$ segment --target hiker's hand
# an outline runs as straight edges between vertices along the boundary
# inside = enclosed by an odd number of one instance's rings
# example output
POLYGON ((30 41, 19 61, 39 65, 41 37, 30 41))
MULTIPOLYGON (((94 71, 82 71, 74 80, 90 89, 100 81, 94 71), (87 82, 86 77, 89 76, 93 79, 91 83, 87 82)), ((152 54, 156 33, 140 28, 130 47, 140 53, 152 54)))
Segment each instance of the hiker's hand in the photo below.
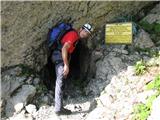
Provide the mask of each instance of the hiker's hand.
POLYGON ((69 66, 65 64, 64 67, 63 74, 65 78, 66 78, 69 72, 69 66))

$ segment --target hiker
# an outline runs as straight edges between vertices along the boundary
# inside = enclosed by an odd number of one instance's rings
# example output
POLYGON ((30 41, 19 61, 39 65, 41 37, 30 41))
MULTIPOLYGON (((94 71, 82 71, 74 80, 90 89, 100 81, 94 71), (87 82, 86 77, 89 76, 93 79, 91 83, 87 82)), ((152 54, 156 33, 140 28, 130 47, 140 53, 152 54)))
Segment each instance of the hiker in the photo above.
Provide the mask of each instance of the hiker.
POLYGON ((78 41, 81 39, 85 39, 89 37, 90 36, 93 29, 91 25, 87 23, 88 24, 84 24, 79 30, 72 29, 72 30, 67 32, 67 33, 63 35, 62 39, 60 41, 62 48, 60 49, 54 49, 52 53, 52 61, 55 65, 56 77, 55 96, 55 112, 57 115, 68 114, 66 115, 73 113, 69 110, 64 108, 63 105, 63 95, 64 81, 66 78, 69 72, 69 58, 72 53, 74 50, 78 41))

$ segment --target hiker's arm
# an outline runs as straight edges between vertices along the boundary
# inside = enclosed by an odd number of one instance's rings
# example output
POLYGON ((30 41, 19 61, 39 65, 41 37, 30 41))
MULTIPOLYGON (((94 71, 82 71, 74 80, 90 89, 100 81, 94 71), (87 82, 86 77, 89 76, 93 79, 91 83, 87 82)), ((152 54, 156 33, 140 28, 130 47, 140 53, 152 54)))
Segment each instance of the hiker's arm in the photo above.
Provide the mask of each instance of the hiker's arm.
POLYGON ((62 49, 62 56, 64 64, 64 65, 68 65, 69 67, 68 56, 68 49, 70 48, 70 44, 66 42, 63 46, 62 49))
POLYGON ((66 42, 63 46, 62 49, 62 56, 64 64, 64 73, 63 71, 65 77, 66 76, 67 76, 69 72, 69 68, 68 55, 68 49, 70 48, 70 44, 66 42))

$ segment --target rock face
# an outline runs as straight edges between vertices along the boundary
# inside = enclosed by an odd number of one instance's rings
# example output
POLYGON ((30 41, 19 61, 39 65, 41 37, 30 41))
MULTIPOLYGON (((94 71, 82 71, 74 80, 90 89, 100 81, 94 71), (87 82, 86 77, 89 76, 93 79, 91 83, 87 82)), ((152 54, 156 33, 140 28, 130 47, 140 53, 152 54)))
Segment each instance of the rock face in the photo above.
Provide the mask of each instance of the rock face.
POLYGON ((155 8, 151 10, 149 14, 145 17, 144 17, 143 21, 146 21, 151 24, 155 23, 159 23, 160 25, 160 4, 158 4, 154 7, 155 8))
POLYGON ((8 2, 2 1, 2 9, 1 13, 2 17, 2 57, 2 67, 16 65, 21 63, 26 64, 35 69, 39 71, 47 62, 47 51, 45 43, 47 34, 49 28, 54 25, 59 21, 68 21, 73 23, 76 28, 85 23, 88 22, 92 23, 95 27, 95 28, 99 28, 100 26, 104 26, 106 23, 115 19, 115 17, 121 16, 122 14, 128 15, 132 14, 134 16, 146 6, 152 6, 153 2, 95 2, 89 2, 91 1, 83 2, 48 2, 50 1, 44 2, 8 2))
POLYGON ((121 61, 123 60, 115 56, 116 54, 116 52, 114 56, 113 54, 115 53, 113 51, 113 53, 106 56, 105 56, 103 60, 98 61, 96 64, 96 69, 97 67, 95 79, 90 80, 90 82, 86 90, 88 95, 90 93, 91 93, 95 95, 98 95, 104 88, 107 84, 109 84, 110 81, 112 77, 113 76, 122 70, 125 69, 126 65, 121 61))
POLYGON ((11 116, 14 111, 16 112, 20 112, 21 110, 26 104, 35 94, 35 92, 36 92, 34 87, 30 85, 23 85, 21 89, 20 88, 16 95, 11 98, 7 101, 6 110, 6 114, 7 116, 11 116))
MULTIPOLYGON (((147 97, 155 93, 153 91, 143 92, 144 88, 140 88, 145 85, 145 81, 150 81, 152 78, 149 73, 147 77, 136 76, 134 66, 136 61, 143 59, 147 61, 150 67, 154 63, 157 68, 155 71, 160 71, 160 58, 150 58, 149 55, 136 51, 130 52, 129 45, 108 45, 104 44, 104 34, 102 28, 107 22, 114 21, 123 14, 130 15, 128 14, 136 15, 139 11, 143 13, 145 9, 145 7, 152 6, 154 2, 92 2, 86 1, 88 2, 2 2, 2 62, 2 67, 11 66, 9 69, 2 71, 2 98, 0 101, 0 110, 3 114, 2 120, 68 120, 130 120, 132 117, 132 107, 135 102, 140 102, 145 103, 147 97), (48 91, 41 83, 41 79, 36 75, 32 75, 33 71, 28 72, 20 66, 14 67, 12 65, 21 64, 19 63, 25 64, 38 71, 47 63, 47 49, 45 45, 45 40, 48 28, 61 20, 65 20, 73 23, 76 28, 87 21, 93 23, 97 31, 93 36, 92 41, 87 41, 87 46, 83 46, 80 50, 79 66, 84 76, 82 77, 78 70, 79 79, 84 78, 81 80, 73 79, 76 83, 69 86, 68 94, 64 98, 64 107, 70 109, 73 113, 68 116, 66 115, 57 117, 54 112, 54 93, 52 90, 48 91), (84 79, 85 86, 80 86, 82 81, 84 79), (76 89, 76 84, 77 84, 81 87, 76 89), (6 116, 9 119, 5 119, 6 116)), ((160 50, 159 46, 155 47, 149 32, 141 29, 140 33, 136 36, 134 45, 130 47, 150 48, 160 50)), ((159 96, 154 102, 151 115, 148 119, 155 120, 159 117, 159 113, 157 104, 159 104, 159 96)), ((152 10, 157 16, 159 8, 159 4, 152 10)), ((151 20, 145 16, 144 19, 151 20)), ((157 21, 158 17, 155 18, 157 21)))
POLYGON ((18 67, 10 70, 8 70, 4 72, 3 71, 1 85, 3 86, 1 87, 2 93, 2 99, 4 99, 8 97, 17 89, 23 84, 24 84, 24 83, 26 79, 26 77, 22 76, 24 77, 17 77, 14 75, 19 74, 20 71, 21 73, 21 68, 18 67))
POLYGON ((144 17, 140 22, 140 24, 143 28, 144 29, 149 33, 152 39, 156 45, 157 46, 159 46, 160 44, 160 40, 159 42, 160 36, 160 4, 158 4, 147 14, 148 15, 144 17))
POLYGON ((13 115, 13 113, 17 113, 21 112, 21 111, 25 106, 28 102, 33 100, 33 96, 35 95, 36 91, 36 89, 32 84, 36 85, 35 86, 39 84, 37 81, 40 79, 38 78, 33 78, 33 74, 29 75, 31 76, 26 76, 23 72, 24 71, 22 67, 18 66, 11 68, 2 72, 1 87, 1 107, 1 111, 3 114, 4 112, 6 116, 9 117, 13 115), (21 74, 23 73, 23 75, 21 74), (31 82, 33 81, 33 83, 31 82), (34 82, 35 81, 37 82, 34 82))
POLYGON ((147 33, 143 30, 141 29, 139 32, 138 36, 135 38, 134 43, 135 43, 135 47, 141 48, 142 49, 146 48, 150 48, 154 47, 154 44, 150 37, 148 33, 147 33))

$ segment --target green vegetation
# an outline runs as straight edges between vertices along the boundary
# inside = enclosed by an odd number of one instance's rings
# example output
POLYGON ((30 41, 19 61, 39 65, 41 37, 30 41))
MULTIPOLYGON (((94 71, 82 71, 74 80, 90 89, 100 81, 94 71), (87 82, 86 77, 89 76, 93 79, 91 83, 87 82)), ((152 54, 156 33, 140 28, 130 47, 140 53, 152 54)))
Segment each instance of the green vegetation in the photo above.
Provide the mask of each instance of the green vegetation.
POLYGON ((142 52, 146 53, 149 57, 160 57, 160 51, 149 48, 141 48, 137 47, 134 49, 138 52, 142 52))
POLYGON ((41 94, 43 92, 44 93, 48 91, 45 85, 43 84, 39 84, 41 85, 37 85, 36 88, 37 94, 41 94))
POLYGON ((155 79, 153 81, 146 85, 147 89, 149 90, 156 89, 157 91, 156 93, 148 98, 146 104, 140 103, 135 105, 133 109, 134 113, 134 115, 133 120, 146 120, 150 114, 153 101, 160 95, 160 74, 158 75, 157 75, 155 79))
POLYGON ((158 91, 156 94, 151 96, 147 99, 146 106, 148 108, 151 110, 152 104, 155 99, 156 99, 159 94, 158 91))
POLYGON ((151 49, 149 48, 143 48, 135 47, 135 50, 138 52, 150 52, 151 49))
POLYGON ((141 59, 141 60, 136 62, 135 67, 135 71, 136 75, 143 75, 148 69, 149 71, 149 67, 154 66, 159 66, 160 52, 160 51, 149 49, 136 48, 136 50, 140 52, 140 51, 143 52, 144 52, 149 56, 153 58, 149 60, 151 61, 148 61, 148 62, 141 59))
POLYGON ((151 82, 148 84, 146 85, 148 86, 146 86, 148 90, 155 89, 159 91, 160 93, 160 74, 156 76, 155 80, 151 82))
POLYGON ((160 58, 160 51, 150 51, 150 54, 154 57, 160 58))
POLYGON ((147 68, 145 62, 143 60, 139 60, 141 61, 136 62, 135 69, 136 75, 141 75, 145 73, 147 68))
POLYGON ((147 31, 147 32, 152 33, 160 33, 160 24, 159 23, 155 23, 151 24, 146 21, 142 20, 144 21, 140 21, 139 24, 141 26, 143 26, 141 27, 147 31))
POLYGON ((142 28, 143 29, 149 33, 150 33, 151 38, 153 41, 154 42, 158 45, 157 46, 159 45, 160 31, 160 24, 155 22, 151 24, 144 20, 141 20, 139 23, 139 24, 142 28))
POLYGON ((157 23, 154 28, 155 33, 159 33, 160 31, 160 24, 157 23))
POLYGON ((36 75, 36 74, 35 70, 32 69, 26 65, 22 64, 19 64, 21 65, 17 65, 21 68, 22 68, 22 72, 17 76, 24 76, 28 77, 32 75, 36 75))
POLYGON ((134 107, 134 114, 135 114, 133 118, 131 119, 134 120, 146 120, 148 117, 150 113, 150 108, 149 108, 144 104, 140 103, 135 106, 134 107))
POLYGON ((153 101, 160 95, 158 91, 155 95, 150 96, 147 100, 146 104, 140 103, 135 105, 133 109, 134 113, 134 118, 133 116, 132 120, 146 120, 150 114, 151 113, 151 109, 153 101))

